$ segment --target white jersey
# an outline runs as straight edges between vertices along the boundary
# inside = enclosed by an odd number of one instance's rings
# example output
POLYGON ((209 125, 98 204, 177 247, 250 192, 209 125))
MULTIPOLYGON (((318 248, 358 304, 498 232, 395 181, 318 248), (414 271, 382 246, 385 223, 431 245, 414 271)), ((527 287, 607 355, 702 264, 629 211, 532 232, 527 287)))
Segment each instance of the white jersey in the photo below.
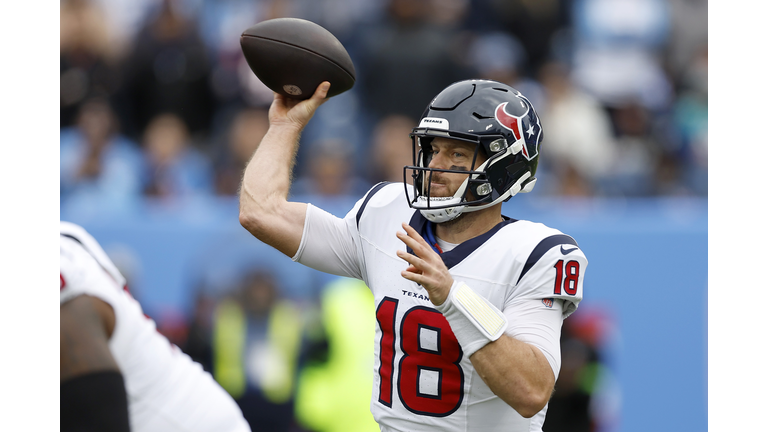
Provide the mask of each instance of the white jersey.
POLYGON ((109 348, 122 374, 126 388, 130 426, 133 432, 250 432, 249 427, 236 403, 202 367, 156 331, 155 323, 144 315, 139 304, 125 289, 125 280, 95 239, 82 228, 71 223, 61 222, 60 252, 61 304, 82 295, 93 296, 109 304, 115 313, 115 327, 109 342, 109 348))
MULTIPOLYGON (((403 222, 408 223, 425 238, 430 225, 422 215, 408 206, 402 183, 381 184, 374 187, 342 220, 309 205, 300 247, 293 259, 321 271, 362 279, 371 289, 375 298, 376 324, 374 379, 371 410, 382 431, 541 431, 547 407, 528 420, 495 395, 479 376, 459 345, 447 321, 428 299, 428 292, 399 274, 409 265, 395 254, 406 246, 395 235, 403 222)), ((572 238, 542 224, 507 218, 488 232, 440 255, 455 280, 464 282, 505 314, 509 323, 506 334, 535 346, 547 357, 556 378, 560 368, 560 332, 563 319, 576 309, 582 297, 584 271, 587 265, 585 256, 572 238)))

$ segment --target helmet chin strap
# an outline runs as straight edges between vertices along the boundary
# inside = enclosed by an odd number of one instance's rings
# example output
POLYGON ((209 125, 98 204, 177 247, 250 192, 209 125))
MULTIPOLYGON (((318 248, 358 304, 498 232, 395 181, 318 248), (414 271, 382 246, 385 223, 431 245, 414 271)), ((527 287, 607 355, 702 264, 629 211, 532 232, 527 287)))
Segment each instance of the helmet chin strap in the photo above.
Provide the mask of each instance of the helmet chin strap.
POLYGON ((521 188, 521 184, 531 177, 530 170, 520 177, 510 189, 492 202, 487 204, 476 206, 467 207, 463 212, 472 212, 482 210, 488 208, 506 200, 511 197, 516 195, 518 193, 523 193, 528 192, 532 189, 536 179, 534 178, 525 188, 521 188))
MULTIPOLYGON (((421 209, 420 212, 425 218, 434 223, 441 223, 450 221, 455 219, 465 212, 473 212, 485 209, 504 201, 518 193, 526 193, 532 190, 536 182, 536 178, 534 178, 524 187, 520 186, 531 177, 530 171, 522 175, 508 191, 492 202, 487 204, 476 206, 459 205, 452 207, 437 209, 421 209)), ((417 199, 424 207, 435 201, 442 205, 455 203, 458 204, 461 202, 461 197, 466 186, 467 181, 465 181, 455 197, 427 197, 421 196, 417 199)))
POLYGON ((534 178, 522 188, 519 193, 527 193, 532 191, 536 183, 537 179, 535 178, 534 178))
MULTIPOLYGON (((462 214, 467 207, 466 205, 456 205, 458 206, 438 209, 421 209, 420 212, 426 219, 434 223, 443 223, 455 219, 462 214)), ((434 197, 432 198, 421 196, 417 200, 424 206, 433 201, 438 201, 440 205, 454 203, 458 204, 461 200, 460 198, 452 197, 434 197)))

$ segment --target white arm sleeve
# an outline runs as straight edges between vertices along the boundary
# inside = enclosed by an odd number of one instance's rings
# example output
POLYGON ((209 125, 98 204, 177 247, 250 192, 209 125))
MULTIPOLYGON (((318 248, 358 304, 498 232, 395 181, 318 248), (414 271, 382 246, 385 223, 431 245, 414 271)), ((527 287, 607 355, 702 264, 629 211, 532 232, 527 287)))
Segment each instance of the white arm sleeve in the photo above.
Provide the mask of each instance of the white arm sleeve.
POLYGON ((307 208, 305 223, 301 241, 298 249, 292 260, 317 270, 335 275, 362 279, 362 273, 358 251, 358 236, 355 227, 355 221, 349 215, 343 219, 335 216, 319 208, 309 204, 307 208))
POLYGON ((563 300, 555 299, 552 303, 551 309, 538 299, 524 298, 517 298, 506 304, 503 313, 507 317, 508 323, 506 334, 516 339, 530 344, 536 347, 544 354, 553 370, 556 380, 559 374, 561 364, 560 341, 561 328, 563 320, 563 300))
POLYGON ((508 320, 507 334, 517 339, 535 346, 540 349, 550 363, 556 378, 558 378, 561 364, 560 337, 563 320, 576 310, 583 296, 583 283, 587 260, 582 251, 578 249, 563 254, 560 247, 552 246, 536 263, 519 282, 514 291, 514 295, 507 299, 503 311, 508 320), (561 275, 559 281, 556 268, 558 264, 564 264, 566 275, 561 275), (557 281, 561 284, 556 288, 557 281))

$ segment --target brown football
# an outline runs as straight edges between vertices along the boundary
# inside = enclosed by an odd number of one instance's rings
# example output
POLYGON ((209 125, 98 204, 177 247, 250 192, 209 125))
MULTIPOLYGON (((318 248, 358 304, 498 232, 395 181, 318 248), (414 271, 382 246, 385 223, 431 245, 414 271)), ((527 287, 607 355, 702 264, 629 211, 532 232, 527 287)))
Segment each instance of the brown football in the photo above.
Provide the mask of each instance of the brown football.
POLYGON ((354 66, 347 51, 334 35, 320 25, 306 20, 294 18, 278 18, 260 22, 250 27, 243 32, 240 39, 241 47, 248 64, 257 77, 270 89, 293 99, 308 99, 314 92, 318 85, 324 81, 329 81, 331 86, 327 97, 335 96, 352 88, 356 79, 354 66))

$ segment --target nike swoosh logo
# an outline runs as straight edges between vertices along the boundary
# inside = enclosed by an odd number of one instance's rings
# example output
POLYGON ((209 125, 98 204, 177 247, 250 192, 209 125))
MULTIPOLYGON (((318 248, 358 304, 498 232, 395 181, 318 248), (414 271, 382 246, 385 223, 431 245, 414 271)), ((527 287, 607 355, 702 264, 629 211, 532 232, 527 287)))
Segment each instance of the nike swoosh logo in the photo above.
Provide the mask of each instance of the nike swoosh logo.
POLYGON ((561 244, 560 250, 563 255, 566 255, 580 248, 576 247, 567 250, 563 248, 563 247, 561 244))

